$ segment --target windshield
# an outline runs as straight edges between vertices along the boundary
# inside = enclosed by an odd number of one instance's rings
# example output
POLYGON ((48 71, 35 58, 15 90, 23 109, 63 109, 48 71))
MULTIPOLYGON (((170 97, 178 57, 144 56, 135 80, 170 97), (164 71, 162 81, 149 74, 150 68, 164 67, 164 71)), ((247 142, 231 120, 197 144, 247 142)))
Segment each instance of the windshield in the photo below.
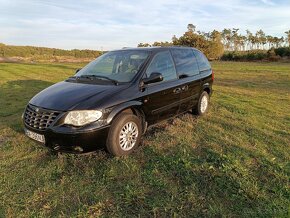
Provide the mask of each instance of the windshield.
POLYGON ((99 57, 87 65, 74 76, 80 77, 91 76, 98 79, 109 79, 120 82, 127 82, 131 81, 138 72, 140 68, 148 56, 148 51, 129 50, 131 51, 125 50, 123 51, 115 51, 109 52, 99 57))

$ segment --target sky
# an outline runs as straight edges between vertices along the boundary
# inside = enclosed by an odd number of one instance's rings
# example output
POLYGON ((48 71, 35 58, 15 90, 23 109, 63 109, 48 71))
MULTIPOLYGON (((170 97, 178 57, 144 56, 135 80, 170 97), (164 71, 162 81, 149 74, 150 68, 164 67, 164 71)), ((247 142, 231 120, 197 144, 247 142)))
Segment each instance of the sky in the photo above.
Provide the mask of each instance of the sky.
POLYGON ((135 47, 141 42, 170 41, 173 35, 180 36, 185 32, 189 23, 196 25, 198 30, 203 31, 221 30, 225 28, 239 28, 242 34, 247 29, 254 32, 262 28, 268 34, 279 36, 283 36, 284 32, 290 29, 290 0, 144 0, 121 0, 117 1, 113 0, 0 0, 0 42, 11 45, 27 45, 69 49, 85 49, 108 50, 126 47, 135 47))

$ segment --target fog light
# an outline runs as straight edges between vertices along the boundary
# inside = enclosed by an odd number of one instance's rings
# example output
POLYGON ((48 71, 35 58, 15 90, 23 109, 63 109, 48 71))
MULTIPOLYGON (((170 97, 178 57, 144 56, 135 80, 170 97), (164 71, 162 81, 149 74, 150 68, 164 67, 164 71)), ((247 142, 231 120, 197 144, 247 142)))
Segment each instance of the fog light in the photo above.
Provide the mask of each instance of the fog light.
POLYGON ((75 146, 77 147, 74 147, 74 150, 78 152, 83 152, 83 148, 79 146, 75 146))

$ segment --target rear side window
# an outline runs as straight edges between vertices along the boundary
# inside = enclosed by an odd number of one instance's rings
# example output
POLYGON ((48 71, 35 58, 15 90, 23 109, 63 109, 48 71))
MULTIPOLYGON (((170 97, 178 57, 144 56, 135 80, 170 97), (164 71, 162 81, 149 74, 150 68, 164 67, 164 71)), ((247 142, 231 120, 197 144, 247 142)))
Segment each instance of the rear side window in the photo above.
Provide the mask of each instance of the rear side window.
POLYGON ((152 74, 150 73, 156 72, 161 73, 163 77, 163 81, 165 81, 172 80, 177 78, 176 72, 173 61, 171 55, 169 51, 164 51, 156 54, 150 64, 146 71, 147 78, 148 77, 152 74))
POLYGON ((193 53, 192 49, 172 49, 172 52, 174 60, 176 64, 176 67, 178 75, 184 75, 191 76, 199 74, 199 70, 196 58, 194 54, 193 53))
POLYGON ((200 51, 194 50, 194 52, 196 56, 198 63, 200 71, 204 71, 212 69, 211 68, 209 61, 207 59, 204 54, 203 55, 200 51))
POLYGON ((194 55, 192 50, 190 49, 182 49, 174 48, 176 49, 172 49, 172 54, 176 65, 176 69, 179 76, 182 75, 193 76, 198 74, 199 73, 199 69, 197 63, 196 58, 194 55))

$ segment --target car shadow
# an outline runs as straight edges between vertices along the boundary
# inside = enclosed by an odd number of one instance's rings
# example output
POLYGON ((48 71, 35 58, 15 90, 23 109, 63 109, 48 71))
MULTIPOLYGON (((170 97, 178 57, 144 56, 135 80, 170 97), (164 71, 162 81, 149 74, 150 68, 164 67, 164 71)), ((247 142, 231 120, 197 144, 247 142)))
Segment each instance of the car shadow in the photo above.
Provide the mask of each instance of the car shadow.
POLYGON ((170 118, 166 120, 162 121, 151 126, 149 126, 144 135, 146 137, 150 137, 155 135, 159 133, 159 132, 163 132, 167 127, 171 125, 175 125, 176 121, 177 118, 182 119, 187 116, 192 116, 194 120, 195 118, 196 120, 197 116, 192 114, 192 111, 188 111, 188 112, 181 114, 178 115, 172 118, 170 118))

